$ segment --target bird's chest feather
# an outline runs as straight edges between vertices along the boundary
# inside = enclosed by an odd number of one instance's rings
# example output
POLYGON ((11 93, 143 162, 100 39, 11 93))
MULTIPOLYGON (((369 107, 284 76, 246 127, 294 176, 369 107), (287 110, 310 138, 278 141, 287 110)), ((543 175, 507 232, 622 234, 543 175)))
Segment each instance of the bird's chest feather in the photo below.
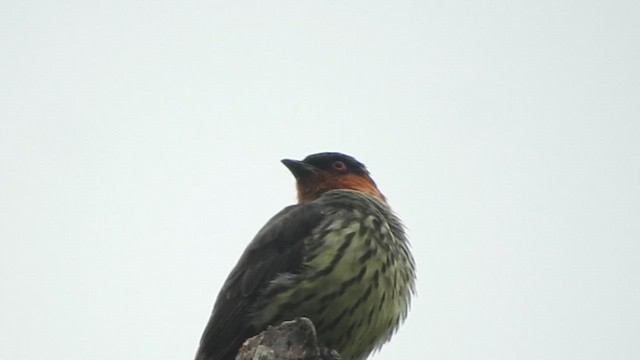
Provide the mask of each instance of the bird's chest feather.
POLYGON ((316 326, 320 342, 339 351, 345 359, 360 359, 388 340, 402 318, 406 316, 409 294, 407 284, 403 284, 406 260, 402 258, 404 252, 394 249, 395 238, 386 223, 378 217, 371 215, 354 220, 337 219, 326 224, 307 240, 303 271, 299 274, 283 276, 273 281, 285 289, 266 308, 260 321, 285 321, 301 315, 310 318, 316 326))

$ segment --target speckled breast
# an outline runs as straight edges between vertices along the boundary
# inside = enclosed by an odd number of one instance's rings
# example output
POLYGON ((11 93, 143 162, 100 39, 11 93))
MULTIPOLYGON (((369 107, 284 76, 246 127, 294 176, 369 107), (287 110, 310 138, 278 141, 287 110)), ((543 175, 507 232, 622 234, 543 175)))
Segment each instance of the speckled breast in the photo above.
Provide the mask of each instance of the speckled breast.
POLYGON ((321 344, 340 352, 344 360, 361 360, 387 341, 407 314, 414 285, 414 263, 408 249, 408 244, 400 223, 384 203, 363 194, 341 190, 327 201, 326 218, 305 241, 303 269, 298 274, 282 274, 273 281, 270 289, 275 297, 258 312, 260 316, 253 319, 252 323, 259 327, 303 316, 311 319, 315 325, 321 344))

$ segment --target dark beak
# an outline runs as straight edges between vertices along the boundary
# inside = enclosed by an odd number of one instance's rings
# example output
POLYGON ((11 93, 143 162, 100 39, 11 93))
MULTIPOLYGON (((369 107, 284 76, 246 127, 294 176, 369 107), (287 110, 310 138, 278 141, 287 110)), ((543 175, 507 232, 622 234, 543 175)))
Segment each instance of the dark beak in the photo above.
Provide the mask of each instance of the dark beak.
POLYGON ((289 169, 296 179, 301 179, 306 178, 316 173, 317 173, 318 169, 302 161, 296 160, 284 159, 280 161, 289 169))

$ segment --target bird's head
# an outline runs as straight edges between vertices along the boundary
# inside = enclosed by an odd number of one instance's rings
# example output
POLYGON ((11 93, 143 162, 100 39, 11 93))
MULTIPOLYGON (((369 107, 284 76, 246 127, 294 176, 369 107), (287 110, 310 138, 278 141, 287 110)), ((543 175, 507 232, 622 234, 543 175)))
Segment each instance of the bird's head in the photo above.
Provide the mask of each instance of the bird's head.
POLYGON ((384 195, 380 192, 365 166, 354 158, 347 155, 335 152, 326 152, 307 156, 304 160, 297 160, 285 159, 281 161, 292 173, 296 179, 297 184, 298 202, 303 203, 314 200, 327 191, 338 189, 347 189, 361 191, 369 194, 381 200, 386 202, 384 195))

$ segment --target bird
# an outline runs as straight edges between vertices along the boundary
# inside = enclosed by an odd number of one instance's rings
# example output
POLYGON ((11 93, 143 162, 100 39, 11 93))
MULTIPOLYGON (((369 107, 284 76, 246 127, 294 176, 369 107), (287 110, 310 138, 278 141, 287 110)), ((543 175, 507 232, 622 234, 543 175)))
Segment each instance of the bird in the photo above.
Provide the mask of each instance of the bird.
POLYGON ((349 155, 336 152, 325 152, 310 155, 301 160, 285 159, 281 161, 296 178, 297 203, 286 207, 270 219, 249 244, 221 288, 197 349, 195 360, 233 360, 245 340, 262 332, 268 326, 305 316, 315 324, 319 343, 329 349, 335 349, 344 360, 363 360, 389 340, 406 318, 415 292, 416 266, 402 222, 392 210, 364 164, 349 155))

